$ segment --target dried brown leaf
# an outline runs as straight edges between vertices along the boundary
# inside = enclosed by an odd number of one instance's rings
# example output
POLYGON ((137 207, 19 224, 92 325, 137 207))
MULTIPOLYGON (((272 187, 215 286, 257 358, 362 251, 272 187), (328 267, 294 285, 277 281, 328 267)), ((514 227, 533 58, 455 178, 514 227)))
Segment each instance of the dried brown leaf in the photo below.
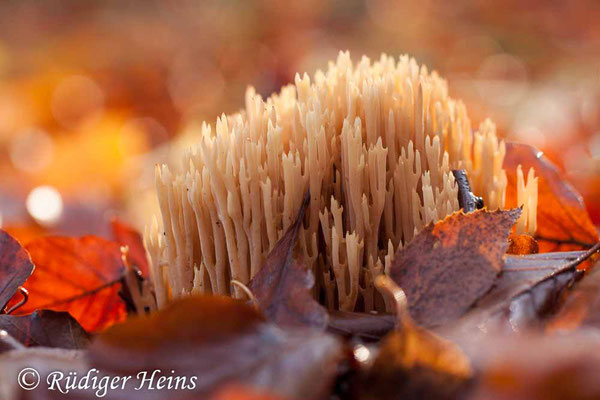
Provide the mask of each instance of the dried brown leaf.
POLYGON ((0 312, 1 312, 20 286, 27 280, 34 270, 34 266, 28 253, 19 243, 19 242, 3 230, 0 230, 0 312))
POLYGON ((87 346, 89 342, 89 336, 74 318, 65 312, 58 312, 50 310, 40 310, 31 314, 22 316, 0 315, 0 329, 6 330, 11 336, 27 347, 43 346, 44 347, 56 347, 68 349, 74 349, 83 348, 87 346))
POLYGON ((491 288, 502 267, 502 258, 508 246, 507 240, 510 230, 520 215, 520 209, 492 211, 480 210, 466 214, 459 212, 423 229, 407 246, 396 253, 389 276, 406 292, 409 303, 410 312, 417 323, 426 327, 442 325, 460 317, 484 294, 491 288))
POLYGON ((329 316, 328 331, 340 335, 351 338, 358 338, 364 341, 378 341, 394 328, 395 315, 389 314, 375 314, 360 312, 330 311, 329 316))
POLYGON ((304 213, 310 198, 308 192, 295 221, 276 244, 267 257, 263 266, 250 282, 249 287, 256 299, 259 306, 269 320, 283 326, 311 326, 324 329, 327 325, 327 312, 314 298, 310 290, 314 285, 314 276, 310 270, 305 267, 301 255, 294 261, 293 253, 302 224, 304 213))
MULTIPOLYGON (((166 371, 174 370, 187 377, 198 376, 196 389, 189 394, 207 397, 225 385, 233 383, 247 385, 257 390, 264 390, 284 397, 310 399, 324 395, 330 389, 337 365, 342 357, 342 347, 335 337, 310 329, 283 330, 265 321, 258 311, 243 302, 226 297, 210 296, 187 297, 149 316, 131 318, 123 324, 115 325, 97 338, 90 347, 90 363, 109 372, 123 373, 159 369, 166 371)), ((143 399, 166 398, 167 392, 132 392, 127 394, 127 399, 143 399)))
POLYGON ((553 331, 557 330, 564 331, 569 331, 585 327, 589 327, 600 328, 600 269, 597 264, 584 278, 577 283, 572 292, 568 294, 564 303, 559 311, 548 323, 548 330, 553 331))
POLYGON ((476 333, 493 333, 523 331, 535 327, 540 327, 547 316, 554 312, 564 291, 575 281, 581 277, 582 272, 576 268, 592 254, 592 250, 587 252, 567 252, 549 253, 521 256, 506 256, 505 264, 501 275, 494 285, 493 289, 477 302, 474 308, 453 324, 441 328, 437 331, 445 336, 464 344, 476 333))
POLYGON ((583 331, 567 335, 544 335, 536 333, 498 337, 485 337, 473 345, 469 354, 476 364, 479 371, 478 385, 467 399, 474 400, 584 400, 600 398, 600 380, 598 380, 598 371, 600 367, 600 338, 596 332, 583 331))
POLYGON ((388 291, 391 301, 396 301, 398 324, 397 329, 389 334, 382 340, 378 354, 366 374, 363 386, 363 398, 383 400, 402 399, 454 399, 465 387, 472 375, 472 370, 468 359, 460 348, 453 343, 436 335, 414 323, 408 313, 406 298, 401 290, 388 277, 378 277, 378 287, 388 291))

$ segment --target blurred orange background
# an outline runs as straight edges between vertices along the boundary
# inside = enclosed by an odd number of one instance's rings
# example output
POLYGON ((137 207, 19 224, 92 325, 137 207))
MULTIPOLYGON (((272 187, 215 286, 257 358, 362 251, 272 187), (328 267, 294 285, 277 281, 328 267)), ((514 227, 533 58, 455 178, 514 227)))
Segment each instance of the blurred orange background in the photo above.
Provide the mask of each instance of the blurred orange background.
POLYGON ((252 85, 265 97, 293 80, 295 72, 313 72, 335 57, 338 51, 349 49, 354 61, 364 54, 375 59, 382 51, 395 56, 407 53, 448 79, 451 96, 465 100, 474 126, 489 115, 505 138, 530 143, 545 151, 557 163, 584 198, 595 223, 600 225, 600 26, 600 3, 593 1, 567 2, 526 1, 462 2, 363 0, 335 1, 160 1, 144 0, 130 1, 25 0, 0 2, 0 209, 0 225, 23 240, 43 233, 108 235, 108 219, 115 214, 141 230, 152 206, 153 164, 164 161, 182 133, 188 131, 205 119, 212 122, 219 114, 234 112, 243 106, 245 86, 252 85))

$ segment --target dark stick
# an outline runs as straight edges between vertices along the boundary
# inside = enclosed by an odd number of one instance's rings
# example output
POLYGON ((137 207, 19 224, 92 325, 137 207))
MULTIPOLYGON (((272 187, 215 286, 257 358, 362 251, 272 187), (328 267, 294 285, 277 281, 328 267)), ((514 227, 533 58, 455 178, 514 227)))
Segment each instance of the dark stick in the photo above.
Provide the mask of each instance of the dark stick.
POLYGON ((474 195, 471 191, 470 185, 467 176, 466 172, 463 168, 462 170, 452 170, 456 182, 458 186, 458 199, 460 208, 462 208, 465 213, 471 212, 484 207, 483 199, 480 197, 474 195))

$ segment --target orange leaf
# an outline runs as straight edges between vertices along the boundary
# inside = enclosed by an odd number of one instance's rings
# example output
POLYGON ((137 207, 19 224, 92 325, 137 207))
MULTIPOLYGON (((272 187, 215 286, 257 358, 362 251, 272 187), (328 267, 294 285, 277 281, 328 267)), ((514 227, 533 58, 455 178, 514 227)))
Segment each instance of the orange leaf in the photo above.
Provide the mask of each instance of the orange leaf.
POLYGON ((571 185, 565 181, 556 167, 539 151, 530 145, 507 143, 504 164, 507 173, 508 183, 506 195, 506 207, 514 207, 518 206, 516 198, 516 169, 520 163, 526 173, 533 166, 536 175, 539 179, 538 184, 537 229, 536 236, 542 252, 555 251, 578 250, 590 247, 600 240, 599 235, 588 214, 581 197, 571 185))
POLYGON ((80 238, 60 237, 46 237, 34 240, 26 245, 36 269, 24 286, 29 292, 29 301, 22 307, 18 309, 18 314, 26 314, 41 308, 68 312, 88 331, 96 331, 125 319, 126 315, 125 303, 119 298, 120 280, 124 269, 118 244, 93 236, 85 236, 80 238))

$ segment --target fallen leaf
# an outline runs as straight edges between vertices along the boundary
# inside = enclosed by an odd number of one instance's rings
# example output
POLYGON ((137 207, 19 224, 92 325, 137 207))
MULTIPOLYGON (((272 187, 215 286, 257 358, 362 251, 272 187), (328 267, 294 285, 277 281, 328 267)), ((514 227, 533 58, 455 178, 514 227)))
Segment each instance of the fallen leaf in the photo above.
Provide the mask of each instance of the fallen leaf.
POLYGON ((89 342, 89 336, 74 318, 65 312, 58 312, 50 310, 40 310, 30 314, 22 316, 0 315, 0 329, 6 330, 11 336, 27 347, 41 346, 46 347, 56 347, 68 349, 74 349, 83 348, 87 346, 89 342))
POLYGON ((395 315, 389 314, 375 314, 360 312, 352 312, 331 310, 329 313, 328 331, 340 335, 351 338, 356 338, 367 342, 379 340, 394 328, 395 315))
POLYGON ((539 246, 536 240, 531 236, 527 234, 522 234, 518 235, 512 235, 509 239, 510 244, 506 254, 518 255, 522 255, 533 254, 539 253, 539 246))
POLYGON ((410 316, 405 295, 389 278, 382 276, 378 278, 377 286, 388 291, 390 298, 396 302, 398 323, 398 328, 389 334, 382 340, 379 351, 372 364, 367 370, 362 387, 363 392, 361 398, 382 400, 401 399, 454 399, 465 387, 472 375, 472 370, 468 359, 460 348, 453 343, 434 334, 416 324, 410 316))
POLYGON ((35 240, 25 245, 37 269, 23 286, 29 291, 29 301, 18 310, 18 314, 27 314, 39 309, 47 309, 69 312, 87 331, 91 332, 103 329, 126 318, 125 306, 118 294, 124 268, 118 244, 93 236, 85 236, 80 238, 60 237, 46 237, 35 240))
POLYGON ((502 272, 491 291, 479 300, 473 308, 462 318, 449 325, 440 328, 437 332, 444 336, 463 344, 476 334, 522 331, 536 326, 540 326, 544 318, 554 311, 564 290, 583 274, 577 269, 578 265, 591 255, 593 251, 583 252, 568 252, 546 253, 522 256, 506 256, 505 264, 502 272))
POLYGON ((131 264, 139 269, 144 277, 149 277, 149 267, 145 249, 142 237, 136 230, 119 219, 116 218, 111 221, 111 225, 114 239, 119 245, 128 247, 127 258, 130 263, 131 264))
POLYGON ((249 288, 255 297, 260 308, 269 320, 283 326, 311 326, 324 329, 327 325, 327 311, 315 299, 310 290, 314 285, 314 274, 303 264, 301 254, 295 261, 292 257, 302 223, 305 210, 310 198, 307 192, 295 221, 277 243, 266 258, 264 265, 249 283, 249 288))
POLYGON ((251 388, 241 385, 231 384, 233 385, 228 385, 223 388, 215 393, 209 400, 285 400, 284 398, 261 391, 257 391, 251 388))
POLYGON ((390 271, 390 276, 406 293, 411 314, 417 323, 425 327, 431 327, 447 323, 461 316, 484 294, 491 288, 503 265, 502 257, 508 246, 507 240, 510 230, 520 215, 520 209, 492 211, 480 210, 466 214, 459 212, 424 228, 407 246, 396 253, 390 271))
POLYGON ((575 285, 573 290, 567 296, 564 303, 558 313, 549 321, 547 326, 549 331, 569 331, 584 327, 589 327, 600 328, 600 269, 597 264, 586 276, 575 285))
POLYGON ((477 386, 467 398, 473 400, 585 400, 600 398, 600 380, 598 380, 598 371, 600 367, 600 337, 597 332, 583 331, 565 335, 544 335, 532 332, 525 335, 518 335, 485 337, 473 344, 471 352, 467 352, 477 365, 479 379, 477 386))
POLYGON ((17 349, 23 349, 26 347, 13 337, 5 330, 0 330, 0 353, 17 349))
POLYGON ((538 179, 537 233, 536 237, 540 245, 540 250, 544 252, 586 249, 594 245, 600 238, 598 231, 592 222, 587 212, 581 196, 562 176, 556 166, 544 156, 542 152, 529 145, 513 143, 507 143, 504 164, 507 173, 508 183, 506 194, 506 207, 513 207, 518 206, 516 198, 516 169, 520 163, 526 172, 532 166, 538 179))
POLYGON ((20 286, 24 283, 34 270, 34 266, 28 253, 19 243, 5 231, 0 229, 0 312, 1 312, 20 286))
MULTIPOLYGON (((112 327, 96 338, 90 347, 90 362, 101 369, 118 373, 128 373, 147 370, 175 371, 188 377, 198 377, 196 386, 192 394, 207 397, 225 385, 233 383, 247 385, 256 390, 264 390, 273 394, 296 399, 313 399, 326 394, 331 387, 338 363, 343 356, 342 347, 335 337, 312 329, 283 330, 267 322, 257 310, 243 302, 226 297, 212 296, 199 296, 182 299, 151 315, 133 318, 123 323, 112 327)), ((152 392, 132 392, 127 394, 128 399, 145 399, 164 398, 168 393, 152 392)))

